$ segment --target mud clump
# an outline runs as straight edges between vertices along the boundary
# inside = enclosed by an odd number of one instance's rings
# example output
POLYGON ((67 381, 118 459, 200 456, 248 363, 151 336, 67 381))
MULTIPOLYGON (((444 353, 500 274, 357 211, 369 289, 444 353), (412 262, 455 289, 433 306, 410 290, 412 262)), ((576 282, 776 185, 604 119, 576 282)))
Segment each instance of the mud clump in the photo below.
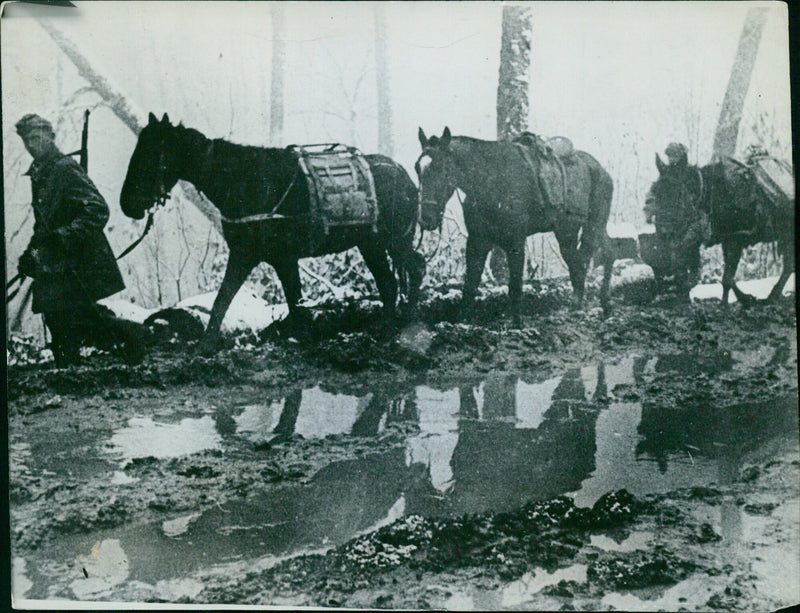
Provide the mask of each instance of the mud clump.
POLYGON ((387 347, 366 333, 355 333, 345 334, 341 333, 331 339, 322 341, 314 347, 306 349, 306 358, 313 363, 324 363, 342 371, 351 373, 369 369, 385 370, 391 366, 391 355, 387 347))
POLYGON ((658 549, 653 552, 636 552, 609 560, 599 561, 591 564, 587 570, 587 578, 592 583, 602 584, 604 588, 623 589, 636 589, 659 585, 672 585, 689 576, 695 567, 694 563, 679 559, 670 552, 658 549))
POLYGON ((99 502, 87 501, 79 507, 73 507, 63 511, 54 512, 50 525, 50 529, 65 534, 69 533, 88 532, 98 528, 108 528, 121 525, 129 519, 129 504, 121 498, 113 497, 109 501, 99 502))
MULTIPOLYGON (((301 585, 302 578, 323 570, 322 577, 314 586, 313 593, 330 595, 330 591, 349 593, 368 585, 377 575, 404 567, 412 572, 440 572, 463 568, 480 568, 502 580, 516 579, 536 566, 555 568, 565 559, 573 557, 587 543, 591 529, 623 525, 635 519, 648 506, 624 490, 604 495, 591 509, 576 507, 571 499, 563 496, 550 500, 529 503, 517 511, 456 518, 426 518, 416 515, 407 516, 390 525, 347 542, 325 555, 304 556, 279 565, 265 572, 264 583, 272 585, 301 585)), ((664 563, 630 568, 643 578, 663 581, 675 566, 664 563)), ((317 600, 324 604, 326 596, 317 600)))

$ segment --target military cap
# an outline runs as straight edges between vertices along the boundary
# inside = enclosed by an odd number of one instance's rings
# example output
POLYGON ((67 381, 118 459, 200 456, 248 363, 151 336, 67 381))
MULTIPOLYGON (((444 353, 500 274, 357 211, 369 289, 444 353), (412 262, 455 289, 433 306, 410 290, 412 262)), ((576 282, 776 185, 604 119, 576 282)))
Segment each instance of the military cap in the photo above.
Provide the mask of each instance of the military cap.
POLYGON ((20 119, 15 125, 17 132, 21 137, 32 131, 37 130, 45 130, 54 135, 54 131, 51 123, 37 114, 27 114, 20 119))
POLYGON ((688 151, 685 145, 678 143, 673 142, 669 144, 665 150, 666 156, 670 159, 670 163, 674 163, 681 160, 687 160, 688 156, 688 151))

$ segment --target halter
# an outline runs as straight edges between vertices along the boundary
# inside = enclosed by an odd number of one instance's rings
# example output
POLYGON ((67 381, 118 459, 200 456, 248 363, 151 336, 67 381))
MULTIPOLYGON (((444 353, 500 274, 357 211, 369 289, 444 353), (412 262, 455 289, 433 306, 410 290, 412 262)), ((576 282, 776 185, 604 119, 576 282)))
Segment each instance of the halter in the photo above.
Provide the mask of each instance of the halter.
MULTIPOLYGON (((432 150, 440 154, 446 154, 448 153, 435 148, 436 147, 426 147, 422 152, 415 166, 419 174, 419 159, 426 155, 433 159, 432 150)), ((458 194, 458 182, 454 180, 453 191, 458 194)), ((442 221, 444 216, 444 212, 447 203, 452 195, 450 196, 442 207, 442 221)), ((454 155, 451 159, 454 166, 457 166, 454 155)), ((438 206, 438 202, 434 200, 428 200, 438 206)), ((420 200, 420 207, 424 202, 420 200)), ((420 175, 420 183, 422 178, 420 175)), ((460 201, 460 193, 458 196, 460 201)))
POLYGON ((148 216, 142 234, 114 259, 119 260, 123 258, 142 242, 153 226, 155 210, 159 207, 165 205, 166 201, 170 196, 171 190, 167 190, 164 183, 164 177, 166 170, 166 163, 162 139, 159 154, 159 160, 157 172, 157 195, 154 199, 154 203, 147 209, 148 216))
POLYGON ((166 171, 166 162, 164 150, 164 143, 162 139, 159 151, 159 160, 157 168, 156 195, 153 206, 148 210, 152 211, 159 206, 163 206, 168 198, 170 197, 171 189, 166 189, 164 178, 166 171))

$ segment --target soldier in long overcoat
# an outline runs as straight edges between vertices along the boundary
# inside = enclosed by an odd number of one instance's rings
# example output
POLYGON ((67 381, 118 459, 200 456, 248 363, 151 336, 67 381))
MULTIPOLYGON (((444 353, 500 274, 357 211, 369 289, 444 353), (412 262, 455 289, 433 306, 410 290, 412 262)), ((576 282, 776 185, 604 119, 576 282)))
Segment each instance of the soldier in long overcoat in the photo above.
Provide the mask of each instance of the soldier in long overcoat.
POLYGON ((35 219, 33 235, 19 261, 18 272, 33 278, 33 313, 42 313, 52 338, 52 348, 57 368, 77 363, 81 344, 89 333, 106 332, 113 344, 123 344, 126 358, 132 362, 142 361, 143 327, 115 318, 95 302, 123 290, 125 285, 110 246, 103 231, 109 217, 108 205, 82 167, 72 158, 61 153, 55 144, 55 135, 51 123, 34 113, 23 117, 15 127, 33 161, 27 173, 32 180, 32 205, 35 219))

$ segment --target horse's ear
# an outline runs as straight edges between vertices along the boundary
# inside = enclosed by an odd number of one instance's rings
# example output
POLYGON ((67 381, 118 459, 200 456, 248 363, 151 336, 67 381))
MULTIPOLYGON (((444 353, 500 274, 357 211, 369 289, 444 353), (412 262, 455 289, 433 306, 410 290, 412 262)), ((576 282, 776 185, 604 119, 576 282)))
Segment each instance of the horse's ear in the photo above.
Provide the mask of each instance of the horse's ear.
POLYGON ((148 125, 151 125, 157 123, 158 120, 157 119, 155 115, 151 112, 149 114, 148 121, 148 125))
POLYGON ((442 136, 440 140, 442 149, 446 149, 449 146, 451 138, 451 133, 449 127, 446 126, 443 132, 442 136))
POLYGON ((163 117, 162 115, 161 123, 166 124, 170 124, 170 121, 167 113, 164 113, 163 117))
POLYGON ((662 160, 661 159, 658 153, 656 153, 655 158, 655 163, 657 168, 660 175, 663 175, 666 170, 666 166, 662 160))
POLYGON ((420 142, 422 148, 424 149, 427 147, 428 141, 428 140, 422 128, 420 127, 419 126, 418 133, 418 138, 420 142))

